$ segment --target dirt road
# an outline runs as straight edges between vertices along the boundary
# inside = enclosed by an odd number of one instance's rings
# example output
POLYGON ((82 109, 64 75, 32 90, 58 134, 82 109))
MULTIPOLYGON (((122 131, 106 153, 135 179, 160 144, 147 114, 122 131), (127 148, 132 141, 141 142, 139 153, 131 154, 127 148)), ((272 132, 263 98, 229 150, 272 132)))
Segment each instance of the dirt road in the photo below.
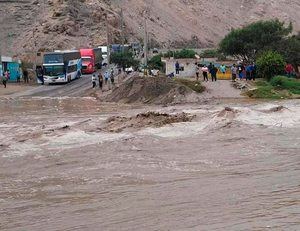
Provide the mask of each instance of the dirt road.
MULTIPOLYGON (((92 87, 91 76, 93 75, 83 75, 82 77, 71 82, 67 84, 43 85, 45 86, 40 85, 40 86, 35 87, 31 88, 28 90, 26 89, 16 93, 10 95, 8 96, 13 98, 22 97, 79 97, 81 96, 92 87)), ((103 73, 109 68, 105 68, 100 71, 103 73)), ((116 74, 116 69, 115 72, 116 74)))
POLYGON ((232 86, 231 84, 232 82, 228 80, 219 80, 215 82, 208 81, 210 82, 202 82, 203 86, 205 86, 206 90, 203 94, 203 97, 206 98, 217 98, 215 99, 224 98, 241 98, 245 97, 241 95, 241 91, 240 90, 233 87, 232 86))
POLYGON ((66 84, 52 85, 41 85, 36 87, 29 90, 24 91, 20 92, 10 95, 10 97, 36 97, 34 96, 43 97, 72 97, 81 96, 84 92, 90 88, 91 88, 91 75, 85 75, 80 78, 75 80, 70 83, 66 84))

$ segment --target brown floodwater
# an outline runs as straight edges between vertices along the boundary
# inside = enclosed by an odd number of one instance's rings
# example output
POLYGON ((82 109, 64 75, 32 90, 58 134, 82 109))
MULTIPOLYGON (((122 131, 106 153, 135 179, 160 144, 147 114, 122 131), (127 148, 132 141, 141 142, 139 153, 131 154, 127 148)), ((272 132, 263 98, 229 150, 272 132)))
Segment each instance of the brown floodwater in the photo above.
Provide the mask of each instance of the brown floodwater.
POLYGON ((263 102, 241 100, 216 101, 201 105, 182 105, 165 107, 111 104, 102 103, 90 98, 45 98, 17 99, 0 99, 0 230, 16 231, 65 230, 193 230, 300 230, 300 100, 263 102), (100 128, 111 115, 131 116, 149 110, 171 113, 185 112, 196 116, 195 121, 169 125, 159 128, 148 127, 116 133, 103 132, 100 128))

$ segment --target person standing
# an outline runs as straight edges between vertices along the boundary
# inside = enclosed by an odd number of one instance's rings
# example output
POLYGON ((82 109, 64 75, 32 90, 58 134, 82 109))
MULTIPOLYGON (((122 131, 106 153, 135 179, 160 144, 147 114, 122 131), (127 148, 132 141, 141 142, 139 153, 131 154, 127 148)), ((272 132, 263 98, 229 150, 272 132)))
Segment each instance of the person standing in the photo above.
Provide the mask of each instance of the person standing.
POLYGON ((8 69, 4 74, 5 78, 6 76, 6 80, 7 82, 10 78, 10 71, 8 69))
POLYGON ((237 73, 238 70, 235 64, 234 63, 232 67, 231 67, 232 81, 236 81, 237 73))
POLYGON ((103 77, 101 73, 102 72, 99 72, 98 77, 99 84, 99 88, 100 88, 102 92, 103 89, 103 77))
POLYGON ((256 65, 254 62, 252 65, 252 80, 255 81, 256 80, 257 70, 256 65))
POLYGON ((217 74, 218 70, 213 64, 210 72, 212 77, 212 81, 217 81, 217 74))
POLYGON ((211 62, 208 66, 208 72, 211 76, 211 71, 213 67, 213 64, 211 62))
POLYGON ((180 69, 180 65, 178 61, 176 61, 175 65, 176 75, 179 75, 180 69))
POLYGON ((106 86, 108 84, 109 74, 107 70, 104 75, 105 83, 106 86))
POLYGON ((291 64, 287 64, 285 67, 285 71, 288 77, 291 77, 293 73, 294 69, 292 65, 291 64))
POLYGON ((253 65, 249 64, 246 66, 246 80, 252 80, 253 70, 253 65))
POLYGON ((195 67, 196 69, 196 81, 199 81, 200 68, 198 64, 197 63, 195 67))
POLYGON ((107 85, 109 91, 111 89, 110 74, 109 70, 108 72, 107 70, 105 73, 104 79, 105 77, 105 85, 107 85))
MULTIPOLYGON (((37 77, 41 82, 42 85, 44 85, 44 78, 43 67, 41 66, 37 66, 36 69, 36 73, 37 77)), ((25 82, 25 83, 29 83, 29 79, 28 76, 25 82)))
POLYGON ((204 65, 201 70, 202 70, 202 74, 203 74, 204 81, 208 81, 208 74, 209 70, 207 66, 205 65, 204 65))
POLYGON ((223 63, 220 67, 220 71, 224 76, 226 72, 226 67, 223 63))
POLYGON ((28 73, 27 69, 24 69, 23 73, 24 83, 28 83, 28 73))
POLYGON ((238 66, 239 79, 242 80, 244 76, 244 72, 245 68, 243 64, 241 62, 238 66))
POLYGON ((95 88, 96 86, 96 76, 94 73, 92 76, 92 88, 95 88))
POLYGON ((2 83, 4 86, 4 88, 7 88, 7 79, 8 81, 7 77, 7 73, 6 71, 2 77, 2 83))
POLYGON ((114 69, 112 68, 111 67, 110 78, 112 86, 114 86, 115 81, 114 76, 114 69))

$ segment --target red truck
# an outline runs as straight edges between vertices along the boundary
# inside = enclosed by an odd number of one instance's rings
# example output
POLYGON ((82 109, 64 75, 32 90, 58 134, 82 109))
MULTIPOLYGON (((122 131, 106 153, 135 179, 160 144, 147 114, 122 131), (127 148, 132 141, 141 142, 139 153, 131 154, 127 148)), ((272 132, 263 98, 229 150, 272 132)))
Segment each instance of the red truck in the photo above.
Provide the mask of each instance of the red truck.
POLYGON ((85 74, 90 74, 94 73, 97 69, 101 69, 102 65, 102 59, 103 61, 101 48, 92 48, 88 49, 80 49, 80 51, 82 62, 82 73, 85 74))

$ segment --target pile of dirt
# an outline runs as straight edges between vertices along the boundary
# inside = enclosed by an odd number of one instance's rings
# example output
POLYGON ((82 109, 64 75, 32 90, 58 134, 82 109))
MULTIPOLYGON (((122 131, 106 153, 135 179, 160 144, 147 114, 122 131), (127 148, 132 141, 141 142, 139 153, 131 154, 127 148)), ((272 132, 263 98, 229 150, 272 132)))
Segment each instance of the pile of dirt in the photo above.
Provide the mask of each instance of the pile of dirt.
POLYGON ((131 117, 125 117, 115 116, 108 118, 105 124, 105 126, 100 129, 100 130, 108 132, 120 132, 126 129, 132 128, 135 129, 143 128, 148 127, 161 127, 165 125, 170 124, 184 122, 189 122, 193 120, 195 116, 190 115, 185 113, 176 114, 172 114, 153 112, 149 112, 145 113, 141 113, 135 116, 131 117))
POLYGON ((105 101, 111 102, 128 103, 136 103, 159 104, 169 104, 190 103, 199 101, 199 95, 191 89, 166 77, 141 77, 137 75, 134 75, 121 84, 121 85, 113 90, 111 94, 110 94, 105 97, 105 101))

